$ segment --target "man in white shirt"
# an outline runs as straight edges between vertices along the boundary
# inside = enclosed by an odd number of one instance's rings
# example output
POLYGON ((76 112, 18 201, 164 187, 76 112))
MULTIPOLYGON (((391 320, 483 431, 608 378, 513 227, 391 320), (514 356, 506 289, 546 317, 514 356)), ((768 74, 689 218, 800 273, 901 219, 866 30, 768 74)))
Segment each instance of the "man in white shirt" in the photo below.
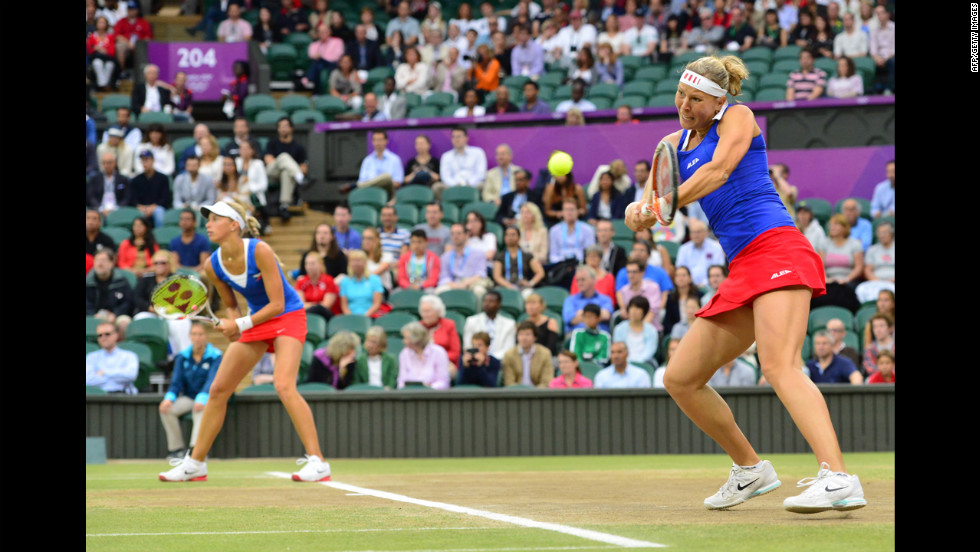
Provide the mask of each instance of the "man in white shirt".
POLYGON ((594 380, 594 388, 651 388, 651 378, 647 371, 628 363, 628 348, 626 342, 616 342, 611 345, 610 352, 610 364, 595 375, 594 380))
POLYGON ((584 98, 586 85, 582 79, 576 79, 572 84, 571 95, 571 99, 560 102, 555 108, 556 113, 564 114, 574 107, 578 109, 582 112, 596 111, 597 107, 590 101, 584 98))
POLYGON ((708 284, 708 267, 715 264, 725 265, 726 261, 725 255, 718 241, 708 237, 708 228, 703 222, 697 219, 690 219, 689 224, 691 240, 679 248, 675 265, 687 267, 695 285, 703 286, 708 284))
POLYGON ((159 68, 153 64, 147 64, 143 70, 145 84, 135 86, 132 93, 131 108, 134 113, 157 112, 165 111, 169 113, 173 110, 170 101, 170 90, 158 84, 159 68))
POLYGON ((441 200, 442 193, 445 188, 455 186, 472 186, 481 192, 485 181, 487 172, 487 161, 485 152, 480 148, 468 145, 468 134, 465 128, 457 127, 452 130, 451 135, 452 149, 442 154, 440 158, 440 182, 433 184, 432 189, 436 199, 441 200))
POLYGON ((623 39, 620 50, 617 54, 624 55, 630 55, 646 57, 651 59, 659 43, 659 38, 657 28, 648 24, 644 21, 642 26, 635 26, 630 28, 623 32, 623 39))
POLYGON ((501 361, 505 353, 516 345, 516 321, 500 315, 501 297, 498 291, 491 289, 484 294, 482 302, 483 306, 483 312, 467 317, 464 325, 463 340, 463 351, 472 347, 472 338, 475 333, 481 331, 488 332, 490 339, 489 354, 501 361))
POLYGON ((845 13, 842 19, 844 28, 843 32, 839 33, 834 39, 834 46, 833 50, 835 58, 846 56, 851 58, 868 56, 869 47, 867 34, 854 25, 854 15, 850 13, 845 13))
POLYGON ((587 47, 595 50, 597 35, 597 31, 595 27, 588 23, 584 23, 580 12, 576 11, 572 11, 569 15, 569 25, 560 30, 558 34, 562 47, 563 62, 569 67, 573 66, 579 50, 587 47))

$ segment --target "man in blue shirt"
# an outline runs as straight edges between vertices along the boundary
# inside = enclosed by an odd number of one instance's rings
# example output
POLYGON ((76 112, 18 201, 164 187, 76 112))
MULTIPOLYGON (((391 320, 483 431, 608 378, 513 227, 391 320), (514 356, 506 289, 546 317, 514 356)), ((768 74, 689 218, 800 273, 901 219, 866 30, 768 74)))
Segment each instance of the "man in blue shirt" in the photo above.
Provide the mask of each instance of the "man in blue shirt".
POLYGON ((887 179, 877 184, 874 190, 871 202, 871 214, 874 219, 883 216, 895 216, 895 161, 891 160, 886 165, 886 173, 887 179))
MULTIPOLYGON (((648 264, 649 259, 653 246, 649 241, 641 239, 636 239, 633 244, 629 259, 636 259, 641 265, 646 267, 643 278, 654 282, 658 284, 662 293, 666 293, 674 289, 673 283, 668 273, 661 267, 648 264)), ((629 281, 626 267, 625 266, 616 273, 615 282, 615 288, 618 292, 624 286, 629 285, 629 281)))
MULTIPOLYGON (((399 156, 386 148, 389 142, 386 131, 380 129, 372 131, 372 141, 373 153, 365 157, 361 165, 357 187, 380 187, 387 192, 389 198, 393 197, 394 191, 404 182, 404 164, 399 156)), ((353 188, 351 185, 340 186, 340 192, 344 193, 353 188)))
POLYGON ((333 229, 335 239, 339 247, 343 250, 345 254, 352 250, 357 250, 361 249, 361 235, 357 230, 350 227, 351 215, 350 208, 346 205, 340 204, 335 207, 333 215, 335 222, 333 229))
POLYGON ((562 315, 565 325, 565 333, 570 335, 573 330, 585 327, 584 320, 584 307, 588 304, 596 304, 600 309, 600 320, 599 327, 602 331, 609 332, 609 323, 613 309, 611 298, 597 292, 595 288, 596 280, 595 270, 586 265, 581 265, 576 269, 575 278, 580 292, 567 297, 563 304, 562 315))
POLYGON ((551 113, 551 109, 548 104, 540 100, 538 96, 539 90, 539 85, 534 81, 528 81, 523 85, 524 98, 524 102, 520 107, 520 112, 525 113, 530 113, 547 115, 551 113))
POLYGON ((180 426, 179 417, 188 412, 192 413, 193 424, 189 448, 194 448, 203 411, 208 399, 210 386, 218 370, 222 357, 222 352, 209 343, 206 329, 203 323, 195 321, 191 325, 189 337, 192 344, 176 356, 170 386, 159 406, 160 417, 167 437, 169 458, 182 458, 186 451, 180 426))
POLYGON ((138 394, 134 383, 139 373, 139 360, 137 355, 130 351, 122 349, 117 346, 119 337, 115 325, 111 323, 105 322, 99 324, 96 329, 98 342, 101 348, 86 355, 86 386, 98 386, 108 393, 138 394))
POLYGON ((806 365, 810 372, 810 378, 815 383, 847 383, 858 385, 863 384, 863 378, 860 372, 848 358, 833 354, 834 338, 832 334, 824 329, 814 333, 813 340, 815 358, 808 361, 806 365))
POLYGON ((595 232, 592 227, 578 220, 578 207, 575 199, 566 197, 563 202, 562 209, 563 222, 556 224, 549 229, 549 263, 561 262, 570 257, 574 257, 580 261, 584 261, 584 249, 596 243, 595 232))
POLYGON ((708 237, 708 226, 699 219, 689 219, 688 223, 691 240, 679 247, 675 265, 687 267, 695 285, 700 286, 708 285, 708 266, 726 263, 726 257, 723 249, 718 241, 708 237))
POLYGON ((177 256, 180 267, 192 269, 203 275, 204 262, 210 257, 211 252, 209 239, 197 231, 197 214, 193 209, 185 208, 181 212, 178 224, 182 233, 172 239, 169 245, 170 251, 177 256))
POLYGON ((594 388, 651 388, 651 377, 647 371, 628 363, 628 348, 625 342, 614 342, 610 350, 610 365, 597 373, 594 378, 594 388))
POLYGON ((850 226, 850 238, 854 238, 861 242, 864 251, 866 252, 871 245, 874 232, 871 222, 861 216, 861 205, 854 198, 848 198, 842 205, 841 211, 847 219, 850 226))

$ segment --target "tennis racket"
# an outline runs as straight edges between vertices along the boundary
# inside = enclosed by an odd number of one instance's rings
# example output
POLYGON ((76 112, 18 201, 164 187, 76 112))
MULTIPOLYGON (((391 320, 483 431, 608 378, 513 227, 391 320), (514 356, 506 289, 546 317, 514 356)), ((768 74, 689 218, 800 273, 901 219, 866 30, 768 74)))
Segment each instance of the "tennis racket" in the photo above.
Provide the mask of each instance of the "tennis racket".
POLYGON ((171 320, 189 319, 209 322, 216 326, 221 322, 213 313, 209 305, 207 286, 196 277, 185 274, 174 274, 156 286, 151 296, 151 304, 154 311, 163 318, 171 320))
POLYGON ((655 187, 655 201, 659 209, 658 218, 662 225, 668 225, 672 222, 677 210, 677 194, 680 183, 679 170, 676 150, 673 144, 666 140, 662 140, 658 145, 654 153, 652 169, 655 187), (664 200, 660 202, 656 198, 664 200))

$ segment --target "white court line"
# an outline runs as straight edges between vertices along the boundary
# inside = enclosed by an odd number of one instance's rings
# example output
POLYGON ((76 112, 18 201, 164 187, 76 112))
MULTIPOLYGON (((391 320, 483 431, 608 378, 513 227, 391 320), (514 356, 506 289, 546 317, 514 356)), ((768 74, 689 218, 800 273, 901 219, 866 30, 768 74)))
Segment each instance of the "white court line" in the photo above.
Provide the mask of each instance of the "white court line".
POLYGON ((145 536, 173 536, 196 535, 237 535, 270 534, 309 533, 356 533, 379 532, 408 531, 450 531, 473 530, 488 530, 492 528, 480 527, 421 527, 417 528, 380 528, 346 529, 300 530, 281 530, 247 531, 179 532, 112 533, 106 533, 86 534, 86 537, 122 537, 145 536))
MULTIPOLYGON (((600 532, 547 522, 541 522, 525 518, 470 508, 451 504, 418 499, 378 490, 370 489, 333 481, 319 483, 322 485, 342 490, 364 494, 395 501, 407 503, 485 518, 526 527, 548 530, 627 548, 661 548, 667 545, 632 539, 600 532)), ((291 479, 291 474, 280 472, 265 472, 270 475, 282 478, 291 479)))

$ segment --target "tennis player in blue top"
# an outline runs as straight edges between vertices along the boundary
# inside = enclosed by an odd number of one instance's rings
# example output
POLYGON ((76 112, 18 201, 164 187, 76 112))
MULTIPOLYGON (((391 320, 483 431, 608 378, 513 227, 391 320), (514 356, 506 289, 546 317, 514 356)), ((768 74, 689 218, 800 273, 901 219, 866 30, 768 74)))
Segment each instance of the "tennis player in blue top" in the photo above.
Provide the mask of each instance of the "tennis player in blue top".
MULTIPOLYGON (((666 367, 663 384, 685 414, 720 445, 733 460, 729 481, 703 503, 707 509, 725 509, 776 489, 781 484, 769 460, 761 460, 736 423, 726 401, 706 383, 719 367, 739 356, 755 341, 762 371, 816 455, 820 467, 817 476, 797 483, 807 490, 783 502, 790 512, 811 513, 829 510, 850 510, 867 505, 858 476, 847 473, 828 409, 821 392, 801 370, 801 352, 807 328, 810 298, 825 293, 824 266, 807 239, 795 227, 769 179, 765 140, 751 110, 743 105, 728 105, 725 93, 738 96, 748 72, 739 57, 702 57, 688 64, 680 79, 675 98, 681 130, 664 137, 676 147, 682 185, 678 189, 677 208, 698 199, 730 263, 730 276, 701 310, 666 367)), ((634 231, 654 225, 665 206, 665 199, 655 196, 654 170, 646 183, 643 198, 629 207, 626 222, 634 231)))
POLYGON ((222 318, 217 327, 231 342, 210 388, 209 399, 204 409, 195 446, 184 458, 170 461, 174 468, 159 475, 162 481, 205 481, 207 476, 206 456, 223 424, 229 398, 239 383, 267 352, 275 352, 274 386, 292 421, 306 452, 297 464, 307 464, 291 476, 294 481, 322 481, 330 479, 330 465, 323 461, 311 409, 296 387, 300 360, 307 330, 302 300, 285 279, 279 260, 269 245, 259 240, 260 226, 255 218, 247 215, 245 208, 233 200, 227 200, 201 207, 202 214, 208 218, 207 233, 210 240, 221 245, 205 263, 205 272, 217 290, 226 308, 227 318, 222 318), (250 314, 242 317, 233 289, 245 297, 250 314))

